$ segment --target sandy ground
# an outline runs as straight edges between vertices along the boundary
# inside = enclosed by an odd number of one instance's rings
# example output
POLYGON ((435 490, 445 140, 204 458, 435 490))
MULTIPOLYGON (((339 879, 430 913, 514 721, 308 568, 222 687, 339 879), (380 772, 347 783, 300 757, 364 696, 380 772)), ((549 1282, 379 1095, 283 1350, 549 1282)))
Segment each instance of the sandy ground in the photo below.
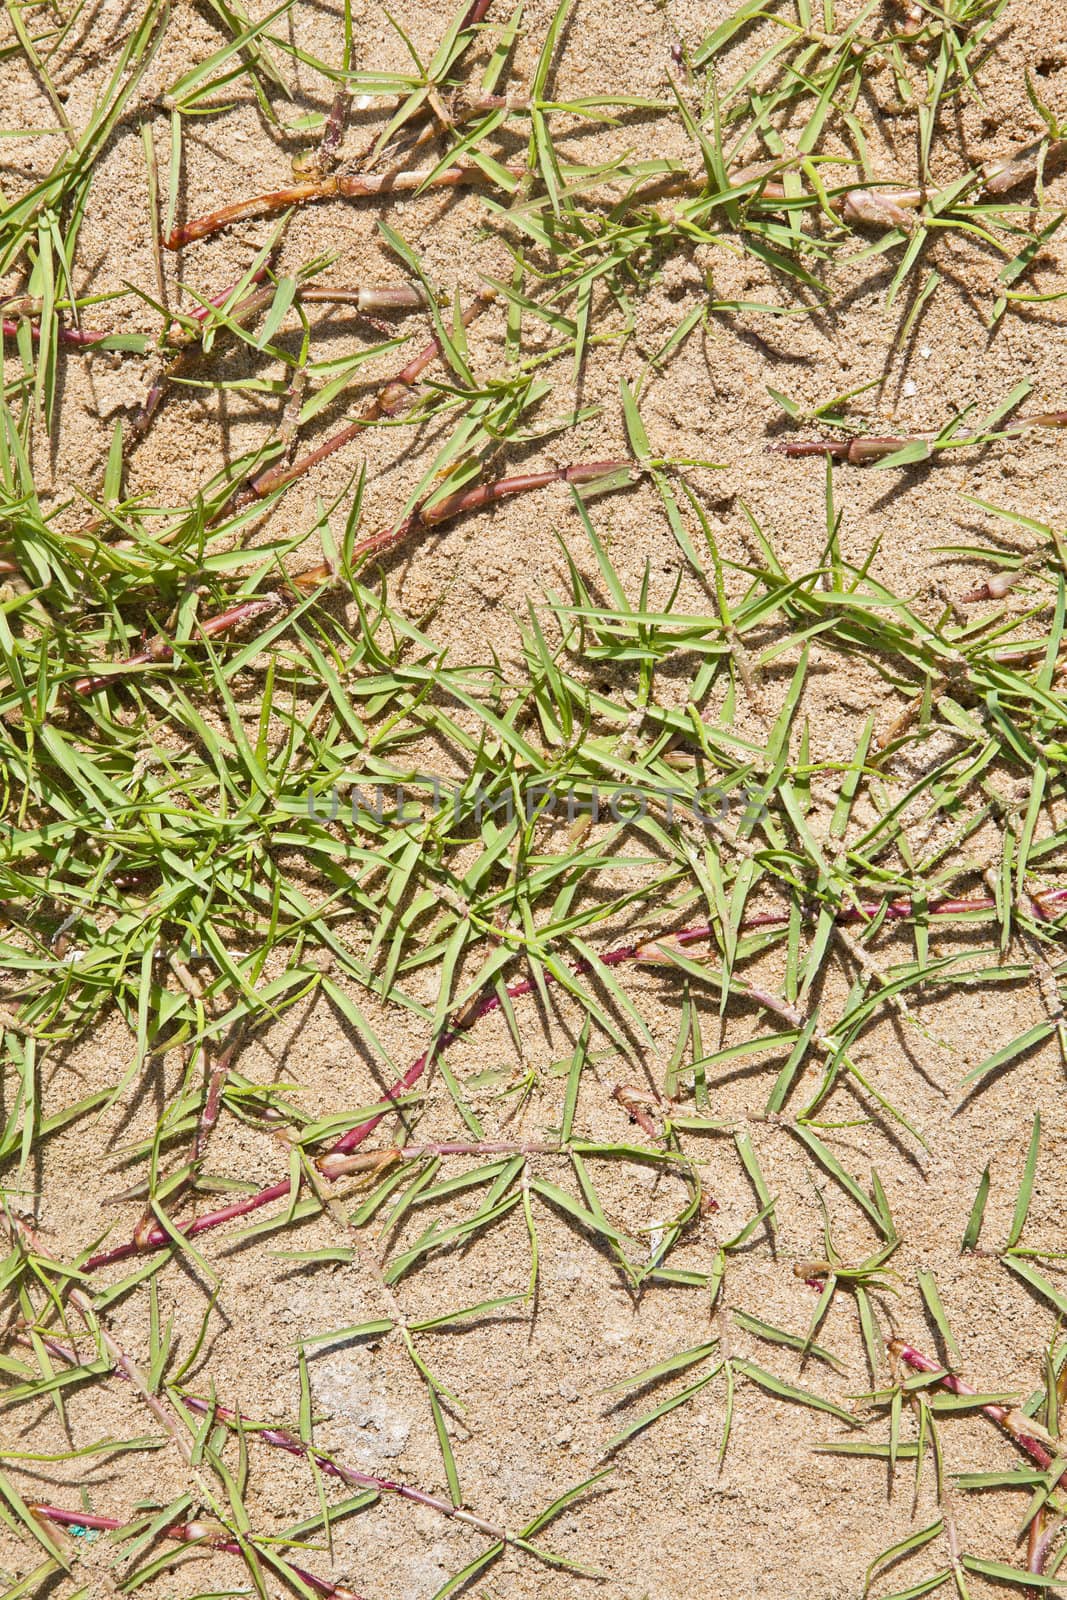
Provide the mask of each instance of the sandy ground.
MULTIPOLYGON (((891 260, 834 270, 834 308, 805 318, 717 317, 646 384, 642 407, 653 448, 723 463, 722 471, 696 471, 726 555, 747 557, 743 500, 795 572, 817 562, 825 532, 823 465, 768 455, 782 422, 768 384, 808 405, 878 378, 860 404, 892 431, 938 427, 964 402, 988 409, 1024 376, 1034 381, 1033 408, 1062 406, 1066 331, 1055 303, 1011 313, 992 336, 986 324, 998 259, 955 235, 939 249, 946 280, 900 349, 895 343, 908 302, 884 309, 891 260)), ((741 1384, 725 1463, 717 1460, 726 1400, 720 1380, 616 1454, 612 1475, 555 1523, 544 1542, 605 1574, 597 1587, 511 1551, 473 1586, 479 1596, 681 1600, 698 1595, 827 1600, 861 1595, 867 1562, 936 1514, 933 1471, 889 1485, 884 1464, 818 1454, 841 1424, 741 1384)), ((838 1158, 863 1181, 876 1164, 901 1232, 898 1295, 880 1297, 884 1325, 933 1346, 915 1275, 933 1270, 969 1376, 986 1389, 1033 1389, 1054 1314, 995 1260, 958 1251, 982 1167, 993 1170, 985 1238, 1004 1238, 1035 1108, 1046 1129, 1027 1238, 1052 1250, 1062 1241, 1063 1069, 1053 1046, 1034 1052, 962 1106, 955 1089, 968 1067, 1044 1015, 1036 983, 920 1004, 924 1030, 890 1015, 864 1036, 857 1060, 931 1140, 927 1155, 882 1121, 862 1121, 833 1135, 838 1158)), ((627 1290, 609 1259, 561 1215, 538 1208, 543 1274, 536 1306, 422 1338, 428 1363, 464 1406, 450 1423, 467 1506, 513 1528, 594 1469, 622 1416, 605 1390, 632 1372, 729 1328, 696 1289, 627 1290)), ((934 548, 992 536, 995 524, 963 498, 974 495, 1062 527, 1067 511, 1062 443, 1053 437, 954 458, 932 470, 886 476, 841 469, 834 478, 845 554, 858 561, 878 538, 874 574, 932 616, 984 575, 934 548)), ((555 531, 578 547, 581 529, 560 488, 456 525, 389 562, 391 597, 413 619, 433 604, 432 632, 454 661, 484 659, 486 642, 514 665, 524 600, 567 582, 555 531)), ((202 1250, 226 1272, 199 1381, 255 1418, 294 1420, 299 1404, 296 1339, 384 1314, 375 1275, 360 1265, 303 1268, 277 1259, 271 1238, 242 1246, 216 1232, 202 1250)), ((803 1335, 815 1301, 793 1263, 823 1253, 812 1166, 788 1131, 756 1120, 776 1064, 760 1060, 713 1084, 711 1113, 750 1133, 777 1204, 777 1237, 760 1230, 729 1262, 723 1301, 803 1335)), ((326 1348, 308 1362, 321 1442, 364 1470, 446 1492, 425 1391, 396 1339, 326 1348)), ((86 212, 82 290, 155 281, 139 121, 147 117, 166 184, 169 121, 157 98, 184 68, 219 45, 209 10, 182 3, 130 118, 110 141, 86 212)), ((636 306, 635 337, 592 350, 578 398, 603 410, 563 440, 501 455, 500 466, 607 455, 625 447, 617 377, 633 380, 712 278, 716 295, 785 299, 788 291, 748 260, 680 247, 636 306)), ((130 1181, 121 1150, 150 1131, 182 1064, 166 1059, 107 1117, 52 1142, 37 1174, 41 1236, 69 1257, 113 1220, 120 1239, 137 1218, 136 1203, 101 1211, 101 1200, 130 1181)), ((556 92, 664 94, 674 41, 698 42, 726 5, 578 0, 560 55, 556 92)), ((983 104, 961 103, 934 155, 938 177, 1035 136, 1040 127, 1023 91, 1027 65, 1060 115, 1067 115, 1067 51, 1042 0, 1014 0, 982 76, 983 104)), ((485 1545, 480 1537, 424 1509, 390 1500, 336 1528, 334 1575, 373 1600, 424 1600, 485 1545)), ((128 487, 178 504, 212 468, 259 441, 278 418, 274 402, 195 390, 173 394, 131 462, 128 487)), ((228 109, 187 127, 178 217, 284 182, 304 138, 269 125, 242 84, 228 109)), ((258 1034, 240 1061, 248 1078, 299 1080, 308 1108, 324 1112, 372 1099, 387 1075, 321 1002, 258 1034)), ((515 1123, 488 1090, 474 1093, 490 1129, 534 1140, 558 1118, 561 1080, 550 1068, 569 1055, 581 1018, 564 999, 550 1016, 520 1005, 521 1053, 498 1017, 486 1020, 449 1058, 462 1082, 495 1067, 534 1074, 536 1090, 515 1123)), ((145 368, 137 362, 96 355, 65 360, 51 469, 57 497, 98 480, 115 417, 143 397, 145 368)), ((429 276, 464 296, 510 262, 476 195, 396 201, 388 218, 422 254, 429 276)), ((520 1212, 471 1247, 433 1259, 399 1291, 409 1318, 525 1289, 529 1256, 520 1212)), ((887 724, 903 703, 871 665, 817 647, 805 709, 819 760, 847 759, 870 708, 887 724)), ((154 1455, 20 1471, 23 1492, 70 1503, 80 1482, 105 1512, 183 1491, 189 1474, 171 1447, 154 1455)), ((333 282, 399 281, 368 206, 333 202, 296 214, 284 240, 283 264, 334 254, 333 282)), ((600 500, 595 519, 632 594, 649 564, 653 604, 668 598, 681 560, 651 488, 600 500)), ((871 1386, 852 1300, 840 1295, 820 1336, 842 1361, 839 1373, 731 1330, 732 1349, 842 1405, 871 1386)), ((687 1241, 678 1263, 707 1271, 714 1246, 750 1217, 756 1202, 728 1137, 694 1146, 720 1210, 687 1241)), ((72 33, 59 76, 71 120, 79 126, 132 13, 105 0, 72 33)), ((273 1531, 318 1508, 307 1464, 253 1445, 248 1501, 257 1531, 273 1531)), ((368 527, 386 523, 437 448, 431 429, 398 459, 394 432, 367 436, 368 527)), ((253 221, 164 260, 170 296, 181 281, 214 291, 238 275, 270 227, 253 221)), ((129 1057, 129 1039, 114 1018, 45 1075, 49 1105, 113 1081, 129 1057)), ((604 1162, 596 1174, 609 1214, 630 1230, 669 1215, 681 1196, 669 1179, 604 1162)), ((955 1498, 963 1547, 1016 1563, 1021 1496, 955 1498)), ((114 1381, 70 1398, 74 1442, 146 1431, 130 1392, 114 1381)), ((874 73, 861 108, 876 166, 890 174, 914 166, 913 125, 878 112, 892 101, 892 78, 874 73)), ((286 1169, 278 1146, 223 1121, 212 1147, 211 1168, 268 1183, 286 1169)), ((265 533, 292 533, 343 488, 361 458, 349 449, 293 489, 265 533)), ((1009 1468, 1014 1450, 984 1419, 960 1418, 943 1429, 948 1469, 1009 1468)), ((675 125, 636 116, 616 130, 570 133, 568 153, 678 150, 675 125)), ((676 1036, 679 991, 669 975, 629 971, 622 978, 666 1059, 676 1036)), ((591 1138, 640 1139, 608 1092, 623 1068, 606 1058, 579 1103, 579 1125, 591 1138)), ((208 1279, 174 1262, 160 1278, 161 1302, 186 1349, 203 1315, 208 1279)), ((17 56, 0 66, 0 126, 48 124, 51 110, 17 56)), ((149 1591, 175 1597, 241 1588, 240 1565, 219 1555, 174 1570, 149 1591)), ((403 69, 403 49, 377 6, 354 6, 361 66, 403 69)), ((299 3, 285 21, 305 50, 339 58, 339 8, 299 3)), ((8 1448, 63 1449, 63 1430, 46 1411, 7 1414, 0 1433, 8 1448)), ((874 1239, 855 1207, 820 1178, 841 1254, 858 1260, 874 1239)), ((790 679, 787 658, 738 713, 746 736, 766 735, 790 679)), ((139 1291, 112 1308, 111 1327, 128 1351, 145 1354, 148 1297, 139 1291)), ((394 1061, 409 1061, 423 1045, 417 1025, 368 1003, 394 1061)), ((4 150, 9 195, 56 154, 44 138, 4 150)), ((403 0, 402 20, 419 50, 433 51, 443 8, 403 0)), ((478 371, 500 370, 503 317, 492 311, 471 336, 478 371)), ((341 355, 368 337, 349 316, 322 313, 315 338, 341 355)), ((531 0, 516 65, 528 75, 552 12, 547 0, 531 0)), ((298 65, 287 120, 329 103, 322 77, 298 65)), ((435 1080, 418 1136, 455 1134, 451 1101, 435 1080)), ((283 1241, 305 1250, 348 1241, 328 1218, 283 1241)), ((114 1592, 100 1547, 87 1554, 91 1595, 114 1592)), ((849 966, 836 963, 821 999, 828 1010, 848 992, 849 966)), ((1062 251, 1040 265, 1040 289, 1067 288, 1062 251)), ((759 1019, 740 1004, 729 1012, 726 1039, 747 1037, 759 1019)), ((233 377, 254 368, 229 346, 208 370, 233 377)), ((576 404, 566 363, 545 414, 576 404)), ((943 1563, 943 1549, 896 1574, 900 1588, 943 1563)), ((131 302, 114 323, 152 329, 152 313, 131 302)), ((25 1572, 25 1551, 3 1541, 0 1559, 12 1574, 25 1572)), ((906 957, 906 936, 883 937, 879 960, 906 957)), ((860 1116, 845 1089, 830 1102, 834 1118, 860 1116)), ((373 113, 361 113, 348 137, 359 148, 373 113)), ((411 987, 432 1004, 433 976, 422 973, 411 987)), ((319 418, 309 444, 327 436, 337 416, 319 418)), ((695 605, 699 590, 684 581, 678 606, 695 605)), ((1049 194, 1067 204, 1067 176, 1049 194)), ((440 1214, 463 1215, 462 1195, 440 1214)))

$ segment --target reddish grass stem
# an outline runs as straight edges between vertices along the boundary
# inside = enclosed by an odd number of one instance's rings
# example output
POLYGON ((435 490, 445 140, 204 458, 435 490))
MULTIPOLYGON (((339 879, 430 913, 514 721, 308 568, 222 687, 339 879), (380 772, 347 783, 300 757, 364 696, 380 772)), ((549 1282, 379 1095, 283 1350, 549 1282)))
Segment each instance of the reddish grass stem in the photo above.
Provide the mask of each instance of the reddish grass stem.
MULTIPOLYGON (((91 347, 114 335, 105 331, 69 328, 61 324, 56 333, 60 342, 72 346, 91 347)), ((211 307, 222 306, 232 293, 234 285, 211 297, 210 305, 199 307, 188 315, 199 322, 205 321, 211 313, 211 307)), ((194 342, 197 337, 179 323, 172 323, 166 337, 173 342, 187 343, 194 342)), ((25 297, 22 302, 9 302, 5 309, 10 310, 22 305, 28 313, 39 314, 41 302, 25 297)), ((4 337, 15 338, 19 334, 20 322, 4 319, 1 324, 4 337)), ((270 264, 266 264, 252 275, 251 282, 261 282, 268 274, 270 264)), ((30 322, 30 335, 34 342, 40 342, 41 329, 38 323, 30 322)))
MULTIPOLYGON (((244 280, 240 279, 219 292, 209 297, 207 305, 199 305, 187 313, 190 319, 200 323, 207 322, 213 308, 218 308, 224 305, 244 280)), ((277 246, 260 267, 251 274, 248 284, 262 284, 270 274, 278 254, 277 246)), ((174 322, 168 332, 168 337, 180 341, 186 332, 181 323, 174 322)))
MULTIPOLYGON (((103 331, 71 328, 61 325, 56 330, 56 336, 60 343, 76 347, 91 347, 108 338, 109 334, 103 331)), ((20 329, 20 322, 4 319, 0 324, 4 338, 16 339, 20 329)), ((29 323, 30 338, 35 342, 39 342, 42 336, 40 326, 35 323, 29 323)))
POLYGON ((319 172, 331 171, 340 161, 340 151, 348 121, 352 99, 351 92, 342 87, 335 95, 328 115, 315 159, 319 172))
MULTIPOLYGON (((95 693, 112 683, 118 675, 147 665, 159 665, 172 661, 177 651, 177 643, 163 635, 157 635, 140 651, 113 666, 110 673, 76 679, 71 684, 72 693, 80 695, 95 693)), ((198 623, 195 638, 209 639, 230 631, 248 621, 276 609, 285 602, 277 593, 269 592, 261 596, 239 602, 221 612, 198 623)))
MULTIPOLYGON (((208 1143, 219 1116, 223 1089, 240 1043, 239 1036, 223 1049, 208 1082, 204 1103, 195 1127, 189 1151, 187 1174, 168 1193, 168 1204, 173 1207, 178 1197, 190 1189, 202 1163, 208 1143)), ((135 1240, 158 1225, 154 1212, 149 1207, 134 1230, 135 1240)))
MULTIPOLYGON (((174 1231, 182 1237, 188 1239, 289 1196, 292 1191, 290 1180, 284 1179, 217 1211, 175 1227, 174 1231)), ((125 1244, 96 1253, 85 1263, 83 1271, 92 1271, 104 1266, 120 1262, 138 1254, 162 1248, 172 1240, 172 1235, 157 1222, 147 1228, 139 1229, 137 1235, 125 1244)))
MULTIPOLYGON (((406 285, 370 285, 348 288, 307 284, 296 287, 294 299, 303 304, 335 304, 351 306, 367 316, 390 312, 416 310, 426 306, 426 295, 418 288, 406 285)), ((270 283, 249 295, 238 303, 229 314, 230 321, 243 325, 271 303, 276 293, 276 285, 270 283)), ((199 342, 201 335, 174 324, 169 338, 172 344, 189 346, 199 342)), ((211 307, 200 307, 195 315, 197 322, 205 322, 211 313, 211 307)), ((212 298, 212 306, 220 307, 228 297, 224 295, 212 298)))
MULTIPOLYGON (((280 465, 261 474, 250 482, 239 498, 239 503, 266 496, 300 477, 355 438, 361 430, 385 416, 392 416, 401 408, 425 369, 441 356, 443 348, 439 338, 435 335, 431 342, 417 353, 394 377, 381 387, 363 409, 358 418, 313 450, 289 465, 280 465)), ((462 313, 461 322, 466 329, 496 297, 494 291, 484 291, 462 313)))
MULTIPOLYGON (((829 196, 825 203, 846 222, 882 227, 910 229, 914 225, 916 212, 927 200, 927 191, 919 187, 909 187, 893 182, 883 186, 855 187, 829 196)), ((744 198, 757 203, 774 203, 796 199, 774 175, 782 171, 782 161, 754 162, 727 174, 728 188, 721 197, 722 201, 735 198, 735 192, 749 185, 755 185, 744 198)), ((630 197, 633 203, 644 203, 655 199, 707 192, 708 180, 705 174, 698 176, 668 174, 641 185, 630 197)), ((809 194, 805 197, 811 202, 818 197, 809 194)), ((506 106, 511 97, 500 97, 506 106)))
MULTIPOLYGON (((427 302, 421 289, 411 286, 363 286, 351 289, 309 285, 298 288, 295 298, 304 303, 329 303, 353 306, 365 316, 420 308, 427 302)), ((59 342, 74 347, 91 348, 115 335, 107 331, 68 327, 61 324, 55 332, 59 342)), ((272 301, 275 287, 271 285, 244 299, 232 310, 231 319, 243 324, 272 301)), ((165 337, 170 345, 185 349, 199 342, 200 335, 179 322, 172 322, 165 337)), ((222 307, 233 292, 233 285, 210 298, 210 304, 200 306, 188 313, 189 318, 201 324, 207 321, 213 308, 222 307)), ((0 329, 4 338, 17 339, 22 323, 7 318, 0 320, 0 329)), ((43 332, 37 322, 29 322, 30 338, 39 343, 43 332)), ((262 283, 270 269, 265 266, 252 275, 251 282, 262 283)))
POLYGON ((417 310, 426 306, 427 298, 421 288, 411 285, 368 285, 349 289, 319 285, 309 285, 298 289, 296 298, 304 303, 321 303, 350 305, 363 314, 372 315, 398 311, 417 310))
POLYGON ((235 1429, 240 1426, 267 1445, 287 1451, 291 1455, 314 1462, 323 1475, 336 1478, 351 1487, 368 1489, 412 1502, 470 1527, 495 1541, 510 1542, 511 1538, 507 1530, 440 1498, 401 1482, 361 1471, 337 1460, 284 1428, 257 1428, 244 1416, 233 1410, 194 1396, 182 1395, 182 1403, 194 1411, 235 1429))
MULTIPOLYGON (((868 922, 883 910, 886 921, 906 920, 916 914, 916 905, 911 897, 901 896, 887 903, 871 901, 840 908, 834 917, 837 923, 868 922)), ((990 896, 934 899, 924 909, 929 916, 952 918, 996 909, 996 901, 990 896)), ((1035 890, 1030 896, 1031 907, 1037 920, 1053 921, 1067 909, 1067 888, 1035 890)), ((742 928, 747 929, 783 924, 788 921, 788 913, 784 912, 752 913, 743 920, 742 928)))
MULTIPOLYGON (((481 510, 508 498, 559 482, 577 485, 589 484, 618 471, 627 470, 636 477, 643 470, 626 459, 620 458, 551 468, 537 473, 516 475, 456 492, 430 505, 420 505, 400 522, 381 529, 355 544, 350 552, 353 561, 392 549, 415 533, 429 531, 470 512, 481 510)), ((333 577, 332 569, 323 563, 295 576, 292 581, 299 591, 314 588, 333 577)))
MULTIPOLYGON (((1016 1408, 992 1402, 981 1405, 980 1410, 1006 1432, 1014 1441, 1042 1470, 1046 1470, 1060 1459, 1058 1451, 1051 1447, 1056 1442, 1038 1437, 1032 1420, 1016 1408)), ((891 1355, 914 1370, 938 1375, 938 1382, 951 1393, 961 1396, 975 1395, 980 1392, 902 1339, 895 1338, 889 1341, 888 1349, 891 1355)), ((1063 1471, 1067 1472, 1067 1458, 1063 1462, 1063 1471)))
MULTIPOLYGON (((1008 192, 1021 183, 1036 177, 1045 140, 1041 139, 1016 150, 1006 157, 999 158, 985 164, 983 171, 985 190, 991 194, 1000 194, 1008 192)), ((1045 153, 1045 164, 1058 164, 1067 158, 1067 137, 1049 141, 1045 153)))
MULTIPOLYGON (((914 225, 914 213, 926 200, 926 191, 920 188, 861 188, 857 187, 832 196, 828 201, 830 209, 842 217, 844 221, 889 229, 896 227, 907 229, 914 225)), ((784 185, 773 181, 765 184, 755 197, 761 200, 783 200, 787 198, 787 192, 784 185)), ((734 185, 755 173, 730 175, 734 185)))
POLYGON ((367 198, 428 188, 489 187, 495 181, 477 165, 462 165, 434 174, 431 168, 380 174, 329 174, 310 181, 263 193, 218 209, 174 229, 164 240, 166 248, 173 251, 214 234, 234 223, 253 217, 276 214, 281 211, 335 197, 350 199, 367 198))
POLYGON ((550 468, 539 472, 515 475, 458 491, 428 506, 420 506, 394 527, 383 529, 359 542, 353 549, 353 556, 368 555, 392 547, 414 532, 430 529, 468 513, 484 509, 506 499, 559 482, 575 485, 587 485, 621 470, 629 470, 637 477, 639 470, 627 459, 609 459, 550 468))
POLYGON ((490 10, 493 0, 473 0, 460 25, 459 33, 464 32, 469 29, 480 25, 490 10))
MULTIPOLYGON (((790 458, 821 456, 853 465, 861 465, 884 459, 911 444, 932 444, 937 436, 932 433, 902 437, 884 437, 862 436, 844 440, 822 439, 778 442, 769 446, 770 452, 790 458)), ((1018 418, 998 431, 1001 436, 1018 437, 1031 428, 1058 429, 1067 427, 1067 409, 1018 418)))

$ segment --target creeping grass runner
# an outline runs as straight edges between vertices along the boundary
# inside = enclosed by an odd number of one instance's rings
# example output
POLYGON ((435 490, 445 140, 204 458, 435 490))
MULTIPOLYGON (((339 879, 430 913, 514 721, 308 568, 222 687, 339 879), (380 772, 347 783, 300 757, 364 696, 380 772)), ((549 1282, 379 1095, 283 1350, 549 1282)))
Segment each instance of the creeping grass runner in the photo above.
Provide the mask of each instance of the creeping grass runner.
POLYGON ((968 543, 931 530, 925 547, 973 574, 936 598, 878 578, 881 535, 846 500, 874 481, 901 495, 948 474, 1064 449, 1065 393, 1035 396, 1030 374, 892 432, 857 400, 878 378, 813 407, 773 387, 774 437, 711 425, 699 453, 657 452, 649 397, 701 340, 755 344, 848 315, 848 274, 878 273, 892 362, 982 266, 966 297, 992 352, 1055 315, 1067 123, 1036 60, 1015 85, 1027 141, 978 159, 958 128, 997 75, 1017 0, 745 4, 665 51, 659 92, 566 93, 587 48, 583 0, 544 9, 479 1, 441 20, 429 54, 402 14, 385 18, 405 69, 379 67, 346 2, 325 55, 291 0, 255 16, 213 0, 193 60, 179 11, 151 0, 86 65, 93 89, 79 99, 81 8, 10 2, 0 60, 38 111, 0 136, 37 153, 8 163, 0 190, 0 739, 5 833, 0 868, 0 1025, 4 1054, 2 1595, 322 1595, 638 1592, 597 1518, 627 1482, 649 1519, 673 1498, 669 1431, 715 1411, 710 1468, 722 1485, 773 1417, 758 1471, 784 1483, 790 1448, 871 1506, 866 1463, 914 1464, 912 1522, 837 1594, 1054 1593, 1067 1548, 1066 1357, 1056 1129, 1029 1106, 981 1150, 952 1282, 921 1227, 954 1125, 1040 1059, 1067 1075, 1067 539, 1055 512, 959 493, 968 543), (477 1345, 552 1316, 548 1253, 566 1236, 599 1280, 622 1290, 651 1360, 618 1362, 594 1397, 588 1438, 560 1437, 534 1492, 486 1488, 477 1345), (465 572, 510 516, 557 558, 562 582, 530 581, 524 614, 485 613, 478 657, 466 660, 403 602, 402 567, 444 552, 465 572), (182 186, 208 131, 239 102, 280 147, 311 138, 287 183, 241 179, 192 216, 182 186), (422 1429, 409 1461, 368 1428, 340 1435, 315 1387, 323 1362, 355 1349, 378 1386, 403 1390, 422 1429), (98 267, 83 239, 116 148, 147 191, 153 281, 98 267), (78 362, 142 384, 69 498, 59 490, 78 362), (286 1346, 286 1411, 250 1405, 255 1312, 305 1284, 314 1321, 286 1346), (272 1041, 324 1013, 362 1069, 362 1096, 308 1082, 272 1041), (745 491, 745 471, 826 489, 814 556, 745 491), (863 669, 875 681, 847 755, 819 749, 821 680, 863 669), (199 401, 220 425, 217 458, 188 457, 180 491, 152 487, 178 409, 199 401), (381 271, 364 279, 295 243, 329 217, 376 240, 381 271), (945 1041, 942 1017, 977 998, 1011 1022, 976 1054, 945 1041), (457 206, 471 247, 458 280, 443 282, 435 230, 457 206), (873 156, 872 83, 908 132, 889 168, 873 156), (669 295, 698 252, 757 289, 718 292, 710 266, 679 311, 669 295), (1009 1292, 1043 1319, 1039 1354, 990 1308, 1009 1292), (256 442, 232 449, 224 420, 250 402, 256 442), (625 549, 614 522, 637 509, 649 549, 625 549), (334 317, 354 319, 361 343, 345 356, 330 345, 334 317), (366 462, 385 443, 400 493, 366 462), (949 1317, 952 1302, 987 1308, 983 1327, 949 1317), (429 1527, 448 1561, 414 1562, 429 1527), (667 309, 651 343, 644 316, 659 295, 667 309))

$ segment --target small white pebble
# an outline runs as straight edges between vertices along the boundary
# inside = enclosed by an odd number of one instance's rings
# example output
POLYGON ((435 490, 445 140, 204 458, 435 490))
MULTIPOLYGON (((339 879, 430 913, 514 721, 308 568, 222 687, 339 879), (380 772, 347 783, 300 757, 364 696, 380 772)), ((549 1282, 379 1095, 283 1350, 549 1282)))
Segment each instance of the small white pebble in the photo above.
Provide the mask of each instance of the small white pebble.
POLYGON ((902 393, 905 398, 912 398, 917 394, 918 390, 915 381, 909 378, 903 383, 902 393))
POLYGON ((932 349, 928 346, 923 346, 920 351, 921 358, 928 360, 932 355, 932 349))

